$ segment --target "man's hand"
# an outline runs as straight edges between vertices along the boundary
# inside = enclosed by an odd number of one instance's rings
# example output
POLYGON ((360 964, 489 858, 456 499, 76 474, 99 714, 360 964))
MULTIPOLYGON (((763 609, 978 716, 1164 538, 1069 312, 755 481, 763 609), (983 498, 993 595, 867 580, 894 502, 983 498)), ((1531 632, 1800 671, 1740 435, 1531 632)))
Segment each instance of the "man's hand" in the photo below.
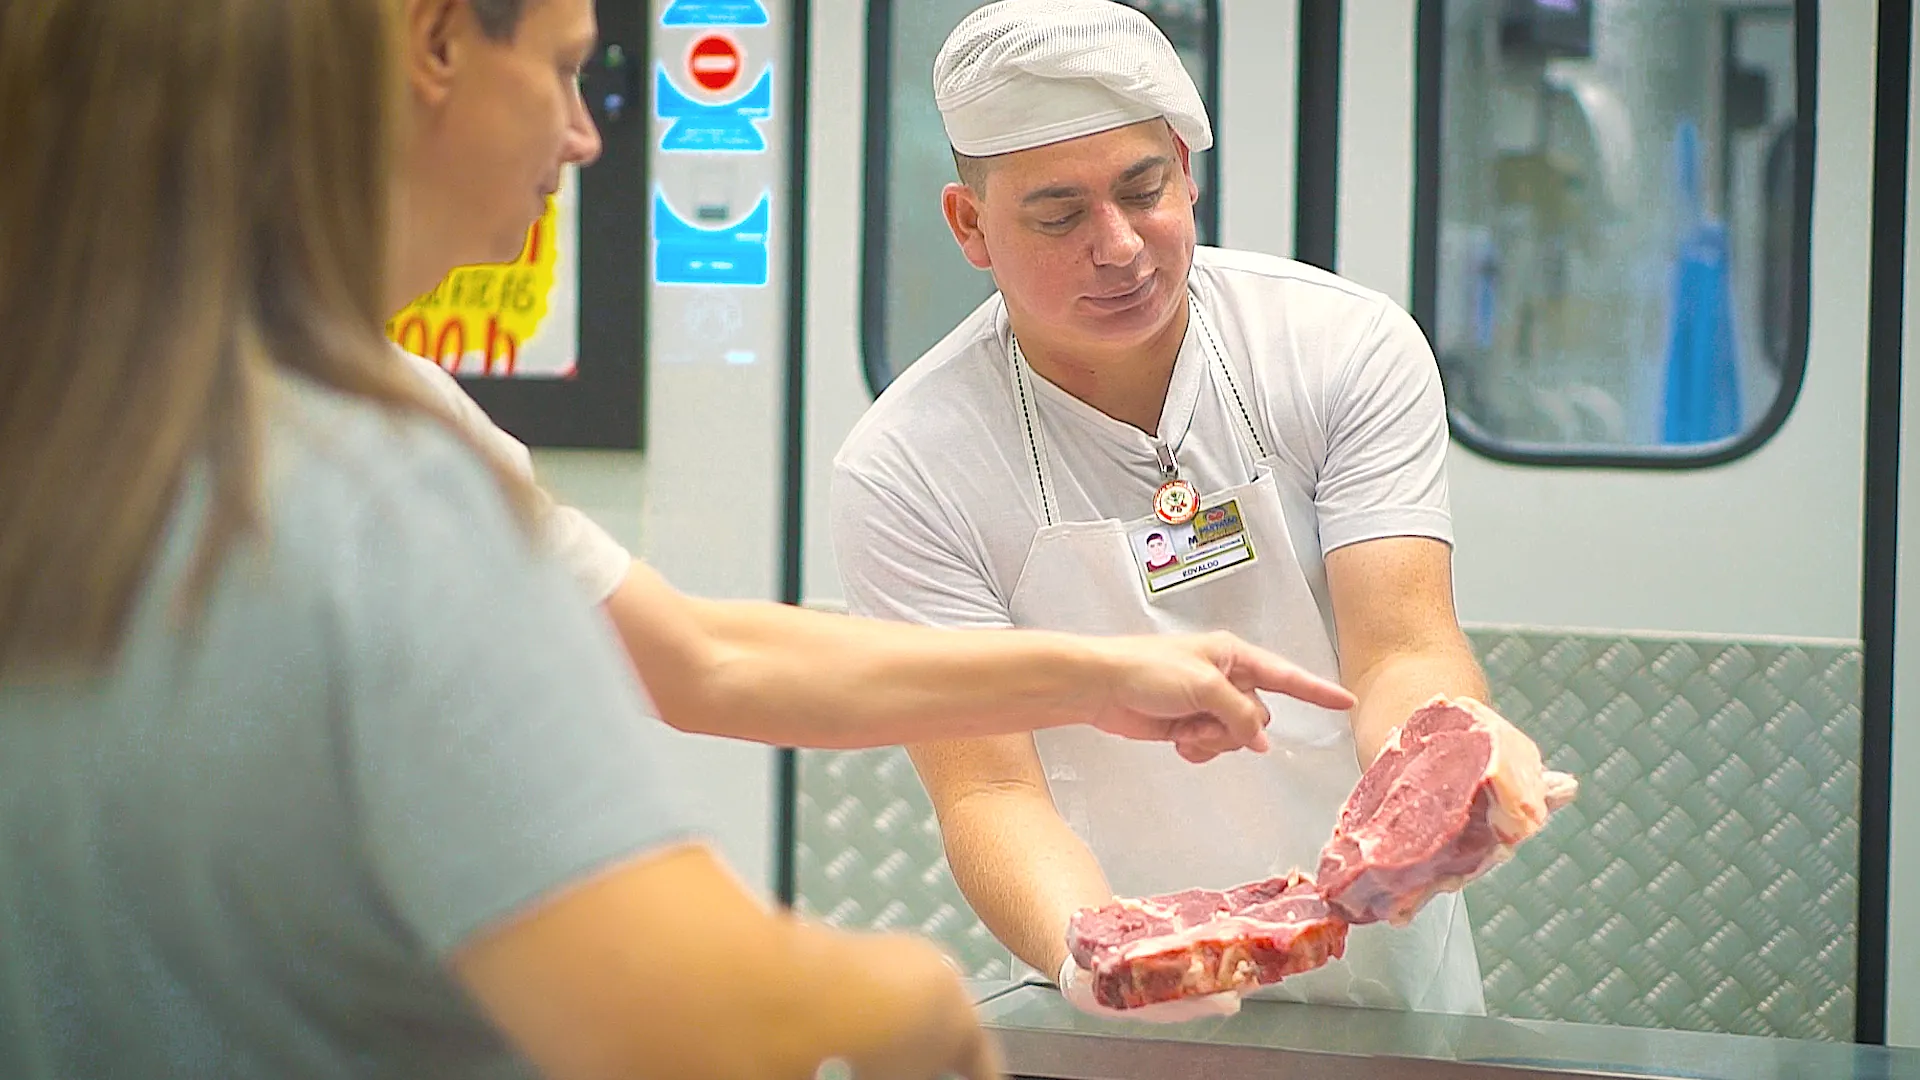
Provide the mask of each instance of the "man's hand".
POLYGON ((1063 965, 1057 983, 1064 997, 1079 1010, 1094 1016, 1148 1023, 1179 1023, 1232 1016, 1240 1010, 1241 996, 1231 991, 1164 1002, 1127 1009, 1116 1009, 1098 1003, 1094 996, 1091 975, 1068 958, 1063 965))
POLYGON ((1264 730, 1271 717, 1255 691, 1277 692, 1326 709, 1349 710, 1357 703, 1353 694, 1227 632, 1202 635, 1097 638, 1097 646, 1113 670, 1108 701, 1092 720, 1097 728, 1126 738, 1173 742, 1182 758, 1201 764, 1222 753, 1243 748, 1263 752, 1269 747, 1264 730))

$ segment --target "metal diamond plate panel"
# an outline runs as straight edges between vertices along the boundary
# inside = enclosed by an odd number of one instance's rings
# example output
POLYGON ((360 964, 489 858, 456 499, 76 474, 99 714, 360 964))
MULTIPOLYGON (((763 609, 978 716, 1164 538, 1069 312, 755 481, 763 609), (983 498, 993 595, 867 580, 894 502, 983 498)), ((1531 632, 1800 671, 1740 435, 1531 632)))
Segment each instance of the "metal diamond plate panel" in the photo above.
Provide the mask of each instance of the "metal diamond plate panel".
POLYGON ((1537 739, 1551 766, 1580 775, 1583 792, 1546 832, 1467 890, 1490 1007, 1506 1015, 1800 1038, 1851 1039, 1854 1019, 1860 658, 1857 647, 1633 639, 1482 630, 1472 633, 1502 712, 1537 739))
MULTIPOLYGON (((1805 1038, 1851 1039, 1856 905, 1860 658, 1857 648, 1830 645, 1651 639, 1480 629, 1471 631, 1502 711, 1536 738, 1551 765, 1580 775, 1582 796, 1513 859, 1467 889, 1491 1011, 1499 1015, 1805 1038)), ((845 927, 913 930, 942 942, 975 978, 1006 977, 1009 957, 978 922, 950 879, 929 804, 903 751, 800 753, 797 868, 799 909, 845 927)))
POLYGON ((960 963, 968 978, 1009 978, 1010 955, 978 920, 951 877, 930 803, 904 750, 890 748, 851 752, 801 751, 798 755, 795 909, 841 927, 916 932, 940 942, 960 963))

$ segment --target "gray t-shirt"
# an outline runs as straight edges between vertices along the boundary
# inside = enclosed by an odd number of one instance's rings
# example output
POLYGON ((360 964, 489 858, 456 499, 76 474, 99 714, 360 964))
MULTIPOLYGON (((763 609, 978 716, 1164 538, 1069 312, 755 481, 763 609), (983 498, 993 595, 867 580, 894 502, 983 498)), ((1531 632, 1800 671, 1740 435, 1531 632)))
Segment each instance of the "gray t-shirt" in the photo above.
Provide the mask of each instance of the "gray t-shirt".
POLYGON ((190 481, 121 655, 105 675, 79 681, 0 684, 0 1077, 523 1077, 533 1070, 500 1039, 442 966, 450 950, 561 887, 687 835, 661 802, 647 762, 635 676, 557 563, 534 558, 489 478, 467 450, 427 421, 401 421, 309 384, 284 382, 276 395, 267 444, 268 534, 234 552, 194 633, 182 632, 168 605, 197 542, 205 489, 190 481))
MULTIPOLYGON (((539 547, 555 556, 569 572, 592 604, 605 603, 621 584, 633 561, 629 553, 591 518, 576 508, 558 503, 540 491, 536 531, 539 547)), ((395 347, 394 351, 403 364, 438 401, 467 436, 487 448, 504 464, 532 483, 535 478, 532 457, 527 447, 493 422, 452 375, 431 361, 395 347)))

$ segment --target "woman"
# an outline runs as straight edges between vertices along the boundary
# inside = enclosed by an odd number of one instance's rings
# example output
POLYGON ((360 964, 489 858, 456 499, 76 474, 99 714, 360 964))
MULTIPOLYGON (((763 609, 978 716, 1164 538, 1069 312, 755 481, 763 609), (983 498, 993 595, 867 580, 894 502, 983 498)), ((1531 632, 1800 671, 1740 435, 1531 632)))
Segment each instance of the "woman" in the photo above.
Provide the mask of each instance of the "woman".
POLYGON ((844 936, 766 912, 659 802, 643 759, 637 694, 624 663, 551 566, 533 558, 514 508, 528 493, 508 469, 488 468, 392 361, 380 337, 394 97, 392 0, 0 0, 0 323, 10 339, 0 370, 0 1076, 806 1076, 836 1057, 862 1076, 994 1075, 994 1064, 963 992, 934 949, 910 939, 844 936))

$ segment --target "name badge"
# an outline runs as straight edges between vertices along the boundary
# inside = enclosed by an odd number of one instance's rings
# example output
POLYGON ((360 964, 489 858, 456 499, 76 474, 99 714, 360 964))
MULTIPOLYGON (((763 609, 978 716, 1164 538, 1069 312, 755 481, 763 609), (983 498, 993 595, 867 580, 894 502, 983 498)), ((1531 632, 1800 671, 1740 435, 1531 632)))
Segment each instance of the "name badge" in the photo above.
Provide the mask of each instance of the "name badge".
POLYGON ((1153 518, 1129 532, 1130 548, 1149 596, 1161 594, 1254 562, 1256 555, 1236 498, 1202 508, 1183 524, 1171 525, 1153 518))

